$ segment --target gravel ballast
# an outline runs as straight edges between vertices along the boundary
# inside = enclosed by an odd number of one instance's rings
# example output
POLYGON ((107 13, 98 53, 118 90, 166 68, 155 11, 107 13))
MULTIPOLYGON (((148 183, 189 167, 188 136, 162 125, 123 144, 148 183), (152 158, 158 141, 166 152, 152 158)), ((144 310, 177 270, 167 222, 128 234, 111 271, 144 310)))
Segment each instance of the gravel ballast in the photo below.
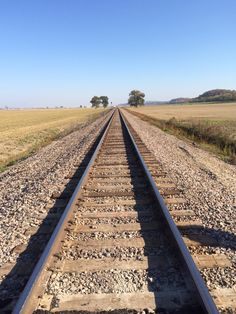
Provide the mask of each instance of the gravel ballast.
MULTIPOLYGON (((184 209, 193 210, 195 219, 202 221, 202 228, 201 233, 210 235, 219 242, 218 251, 225 253, 231 260, 233 267, 224 270, 209 270, 201 272, 209 288, 225 287, 226 288, 236 286, 235 270, 235 260, 236 238, 235 234, 236 226, 236 215, 235 211, 236 207, 236 167, 222 161, 212 154, 199 148, 190 142, 186 142, 166 133, 158 128, 145 122, 128 112, 124 111, 125 115, 134 129, 148 148, 155 156, 157 160, 161 163, 163 170, 167 172, 168 176, 183 192, 186 203, 179 208, 184 209)), ((205 247, 201 247, 197 249, 199 253, 204 253, 209 250, 209 254, 212 249, 205 247)))
MULTIPOLYGON (((208 236, 217 240, 218 246, 214 247, 201 246, 191 247, 191 253, 207 254, 216 253, 224 253, 231 261, 233 266, 210 269, 201 269, 201 273, 210 290, 220 288, 230 288, 236 286, 235 269, 235 198, 236 168, 226 164, 207 152, 201 150, 195 146, 171 136, 130 114, 126 113, 131 124, 151 152, 153 152, 160 164, 156 170, 165 173, 181 192, 181 198, 186 199, 186 203, 170 205, 177 210, 184 209, 193 211, 194 215, 173 219, 178 220, 200 220, 198 228, 183 226, 180 230, 182 234, 193 240, 198 232, 203 236, 208 236)), ((27 245, 32 234, 30 231, 42 226, 43 217, 47 216, 52 201, 51 196, 57 191, 60 195, 69 179, 64 179, 73 172, 82 160, 88 147, 98 133, 104 120, 104 116, 91 124, 84 125, 81 130, 51 144, 43 149, 38 153, 1 174, 0 193, 2 210, 0 210, 1 227, 0 236, 2 240, 0 247, 0 267, 17 261, 21 247, 27 245)), ((83 258, 86 264, 93 259, 99 267, 107 258, 111 259, 143 261, 146 256, 155 256, 162 255, 166 248, 161 246, 150 249, 135 248, 133 243, 143 238, 147 243, 157 241, 166 243, 166 235, 161 228, 157 230, 142 230, 134 231, 127 229, 125 225, 135 224, 139 221, 149 223, 151 217, 142 218, 124 217, 107 217, 96 218, 96 212, 118 212, 133 211, 142 212, 147 209, 150 213, 156 208, 150 200, 142 203, 142 193, 137 198, 138 205, 113 205, 120 202, 133 204, 134 198, 127 193, 126 196, 112 196, 108 194, 100 197, 95 194, 97 190, 106 194, 106 189, 101 187, 84 190, 84 199, 79 201, 76 206, 75 221, 71 220, 66 229, 66 235, 62 251, 53 257, 63 260, 73 260, 77 262, 83 258), (88 244, 93 245, 101 242, 108 243, 115 242, 114 247, 91 249, 88 244), (132 242, 132 247, 119 247, 119 242, 124 244, 124 240, 132 242), (107 225, 99 229, 99 224, 107 225), (81 230, 74 227, 78 225, 81 230), (110 226, 117 228, 111 230, 110 226)), ((96 269, 85 271, 57 267, 51 274, 46 288, 47 292, 55 296, 59 294, 122 293, 127 293, 139 291, 159 291, 163 288, 175 290, 186 285, 181 270, 175 263, 173 268, 166 264, 163 269, 154 267, 148 270, 130 269, 126 268, 122 270, 115 266, 108 270, 96 269)), ((7 297, 17 297, 26 280, 25 275, 20 279, 13 275, 7 278, 8 284, 3 276, 3 283, 0 288, 0 301, 7 297)), ((40 240, 45 240, 43 233, 36 240, 36 247, 40 240)), ((25 254, 25 261, 32 259, 31 255, 25 254)), ((126 186, 123 191, 131 191, 126 186)), ((165 197, 175 198, 175 194, 165 197)), ((171 246, 167 248, 173 253, 171 246)), ((111 175, 116 171, 110 170, 111 175)))
POLYGON ((70 259, 74 260, 82 258, 85 259, 96 259, 111 258, 115 258, 121 260, 126 260, 132 258, 137 259, 135 260, 140 260, 144 259, 145 256, 157 256, 164 253, 162 252, 164 251, 163 247, 153 248, 148 247, 148 248, 127 247, 127 248, 123 247, 103 248, 99 250, 100 249, 81 249, 79 245, 77 246, 72 246, 68 249, 63 250, 63 258, 70 259))
POLYGON ((153 210, 154 206, 150 205, 142 205, 136 204, 135 206, 133 205, 116 205, 112 206, 107 202, 105 203, 104 201, 104 207, 99 208, 95 206, 94 207, 92 206, 87 207, 83 206, 83 204, 78 206, 78 212, 82 213, 85 212, 95 213, 100 211, 101 212, 118 212, 135 211, 140 212, 149 211, 149 212, 153 210))
POLYGON ((194 209, 198 216, 203 218, 204 222, 208 228, 218 228, 227 232, 236 232, 235 218, 236 218, 234 209, 236 208, 236 167, 222 161, 210 153, 182 140, 178 139, 174 136, 170 135, 125 111, 126 115, 133 127, 147 147, 155 156, 162 166, 164 170, 181 191, 184 191, 185 197, 188 201, 188 205, 189 209, 194 209))
POLYGON ((66 239, 86 241, 90 239, 100 240, 103 239, 123 239, 142 238, 155 239, 161 236, 161 232, 157 231, 126 231, 122 232, 96 232, 86 233, 88 232, 74 233, 70 232, 68 235, 66 239))
POLYGON ((185 286, 184 280, 179 269, 173 267, 168 269, 165 273, 155 269, 147 271, 148 270, 119 270, 115 269, 92 272, 70 273, 57 273, 52 274, 47 287, 47 292, 55 295, 64 293, 68 294, 81 293, 79 294, 100 293, 128 293, 147 290, 152 291, 159 291, 161 287, 165 287, 168 289, 174 290, 182 286, 185 286))

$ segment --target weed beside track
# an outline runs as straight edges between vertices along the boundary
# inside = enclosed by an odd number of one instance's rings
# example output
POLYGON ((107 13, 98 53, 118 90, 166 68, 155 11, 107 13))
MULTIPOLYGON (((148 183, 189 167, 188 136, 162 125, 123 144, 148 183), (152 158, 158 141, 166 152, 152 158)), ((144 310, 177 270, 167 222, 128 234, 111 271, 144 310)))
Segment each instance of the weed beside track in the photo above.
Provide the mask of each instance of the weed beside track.
POLYGON ((164 131, 176 136, 180 138, 186 138, 192 141, 197 143, 201 148, 206 149, 216 154, 224 160, 232 164, 236 164, 236 121, 232 120, 215 120, 199 119, 179 120, 174 117, 168 120, 160 119, 151 116, 143 113, 137 112, 133 110, 129 110, 130 112, 144 121, 146 121, 164 131))

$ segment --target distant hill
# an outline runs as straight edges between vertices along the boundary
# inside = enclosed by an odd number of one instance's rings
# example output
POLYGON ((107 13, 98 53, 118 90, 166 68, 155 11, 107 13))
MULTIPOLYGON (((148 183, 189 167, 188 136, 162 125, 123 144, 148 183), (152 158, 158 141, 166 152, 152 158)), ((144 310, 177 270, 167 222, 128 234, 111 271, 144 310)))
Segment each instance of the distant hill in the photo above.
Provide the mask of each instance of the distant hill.
POLYGON ((227 101, 236 101, 236 90, 217 89, 213 89, 215 90, 211 90, 204 93, 195 98, 193 98, 193 101, 202 102, 208 102, 227 101))
POLYGON ((159 105, 163 104, 167 104, 169 102, 167 101, 145 101, 145 105, 148 106, 159 105))
POLYGON ((174 103, 172 104, 178 103, 182 103, 191 102, 192 100, 192 98, 185 98, 181 97, 183 98, 179 97, 181 98, 176 98, 169 101, 169 103, 174 103))
POLYGON ((169 103, 177 103, 196 102, 219 102, 236 101, 236 90, 216 89, 208 91, 207 91, 195 98, 178 98, 170 100, 169 103))

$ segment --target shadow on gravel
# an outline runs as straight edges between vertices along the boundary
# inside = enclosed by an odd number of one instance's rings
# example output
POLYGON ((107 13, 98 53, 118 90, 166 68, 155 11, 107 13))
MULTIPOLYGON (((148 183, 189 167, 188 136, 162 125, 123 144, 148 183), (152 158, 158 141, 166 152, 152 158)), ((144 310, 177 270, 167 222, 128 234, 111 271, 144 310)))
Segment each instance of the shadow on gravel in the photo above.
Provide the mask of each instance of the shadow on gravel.
MULTIPOLYGON (((155 308, 155 313, 164 314, 190 314, 199 314, 203 313, 196 296, 192 295, 195 290, 187 291, 186 286, 186 282, 184 278, 187 272, 183 269, 182 258, 177 250, 171 235, 157 203, 154 197, 151 187, 147 181, 146 177, 139 160, 130 153, 131 149, 131 144, 130 139, 125 136, 127 145, 126 150, 131 176, 131 182, 133 186, 134 197, 136 201, 135 209, 138 214, 138 218, 141 228, 141 233, 144 243, 144 255, 147 259, 148 267, 147 271, 148 285, 148 292, 153 293, 155 308), (187 294, 182 297, 182 292, 187 294), (137 176, 137 169, 140 171, 137 176), (192 300, 196 301, 195 305, 192 300)), ((143 309, 143 313, 154 313, 144 305, 146 304, 144 299, 143 309)), ((120 313, 129 313, 128 310, 120 313)), ((123 133, 125 133, 124 125, 123 127, 123 133)), ((136 311, 130 313, 137 313, 136 311)))
POLYGON ((192 225, 188 227, 178 227, 181 231, 182 235, 183 235, 193 241, 195 241, 205 246, 217 247, 227 249, 236 250, 236 235, 232 233, 218 229, 208 228, 209 227, 204 227, 200 225, 192 226, 192 225))
MULTIPOLYGON (((149 278, 148 287, 148 292, 153 293, 154 305, 155 311, 147 308, 146 300, 143 300, 143 311, 139 311, 130 309, 112 310, 105 310, 97 312, 85 311, 60 311, 56 313, 61 314, 141 314, 155 313, 162 314, 201 314, 202 310, 197 306, 192 306, 188 304, 181 304, 180 299, 176 297, 175 290, 183 289, 183 279, 181 276, 181 268, 176 250, 173 244, 164 222, 156 205, 150 187, 145 179, 145 175, 138 160, 134 156, 130 141, 125 135, 126 150, 127 158, 131 175, 131 183, 133 186, 134 198, 136 201, 134 208, 138 214, 138 218, 141 228, 141 233, 144 243, 144 255, 147 259, 148 264, 147 277, 149 278), (151 224, 149 223, 158 224, 151 229, 147 226, 151 224), (170 261, 170 253, 172 250, 172 257, 170 261), (170 290, 174 294, 171 296, 170 290)), ((38 310, 33 314, 50 314, 50 311, 38 310)), ((195 297, 191 295, 190 299, 195 297)), ((129 258, 126 262, 129 263, 129 258)))
POLYGON ((95 149, 104 132, 107 122, 102 129, 98 137, 88 150, 88 151, 75 172, 70 174, 70 180, 65 187, 65 188, 56 198, 54 206, 50 208, 46 216, 42 222, 36 233, 32 234, 30 238, 27 246, 23 252, 19 254, 19 256, 15 265, 6 276, 0 285, 0 313, 11 313, 13 307, 17 299, 24 288, 35 266, 48 242, 74 190, 81 178, 87 165, 88 164, 95 149))

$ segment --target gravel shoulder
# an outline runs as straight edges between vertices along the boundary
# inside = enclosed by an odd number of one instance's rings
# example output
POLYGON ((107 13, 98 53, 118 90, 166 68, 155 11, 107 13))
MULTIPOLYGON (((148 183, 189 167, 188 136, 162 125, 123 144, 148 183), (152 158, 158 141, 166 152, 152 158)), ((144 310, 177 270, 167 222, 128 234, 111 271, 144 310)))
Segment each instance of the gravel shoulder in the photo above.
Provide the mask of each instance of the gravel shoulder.
POLYGON ((8 263, 14 263, 18 257, 18 253, 14 252, 14 248, 19 245, 24 245, 29 241, 30 235, 25 234, 28 229, 33 227, 38 228, 42 222, 43 218, 49 210, 47 206, 54 191, 62 192, 68 180, 64 178, 74 169, 74 165, 81 162, 89 146, 98 134, 103 124, 107 117, 102 116, 93 122, 89 122, 82 124, 79 130, 70 134, 59 140, 53 142, 39 151, 39 152, 23 161, 13 166, 6 171, 0 174, 0 267, 8 263))
POLYGON ((234 266, 224 270, 218 271, 203 271, 202 273, 210 288, 223 287, 232 287, 236 285, 235 273, 236 257, 236 238, 235 234, 236 228, 236 215, 235 211, 236 207, 236 167, 222 161, 210 153, 200 149, 190 142, 186 142, 164 132, 158 128, 147 123, 127 111, 123 111, 131 124, 149 150, 153 152, 157 159, 168 174, 168 176, 183 192, 186 203, 183 209, 193 210, 195 215, 194 219, 201 220, 201 233, 211 236, 218 240, 219 246, 214 248, 208 247, 203 247, 200 249, 201 253, 209 254, 214 252, 227 254, 234 266))
POLYGON ((158 161, 160 161, 164 169, 175 184, 183 190, 191 208, 195 210, 198 215, 204 218, 203 224, 210 228, 217 228, 227 232, 235 232, 236 184, 236 166, 225 163, 210 153, 200 149, 191 144, 170 135, 125 111, 125 114, 131 123, 133 127, 149 149, 154 153, 158 161))

